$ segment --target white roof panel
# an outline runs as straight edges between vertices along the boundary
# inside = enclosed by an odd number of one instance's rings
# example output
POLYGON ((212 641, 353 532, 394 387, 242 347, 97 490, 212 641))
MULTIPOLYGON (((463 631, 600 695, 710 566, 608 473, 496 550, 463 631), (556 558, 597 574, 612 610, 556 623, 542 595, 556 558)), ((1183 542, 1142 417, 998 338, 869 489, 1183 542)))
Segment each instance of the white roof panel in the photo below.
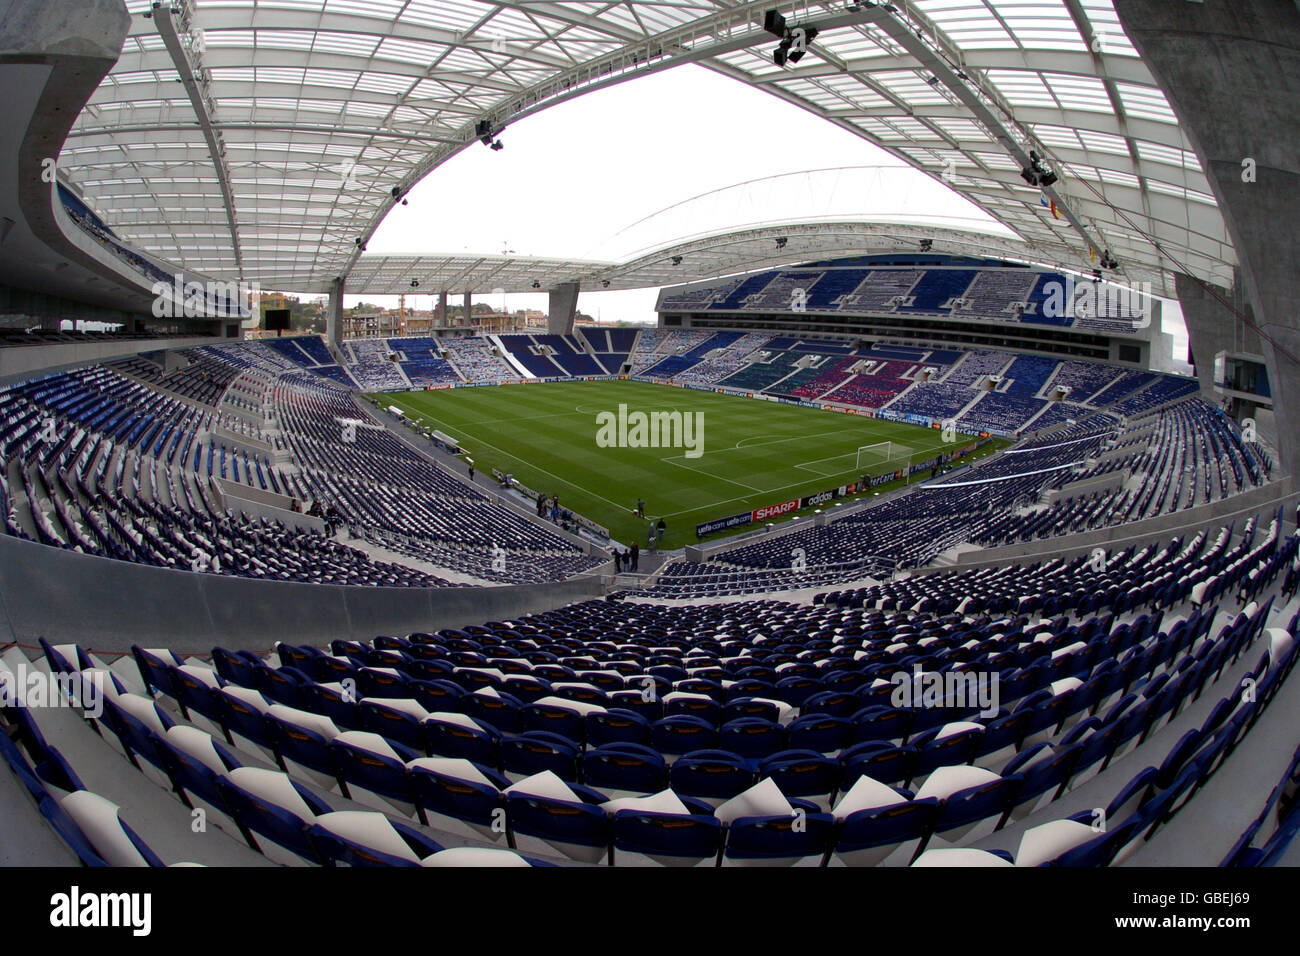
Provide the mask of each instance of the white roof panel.
POLYGON ((840 25, 821 31, 802 60, 779 68, 770 59, 776 40, 761 29, 767 3, 702 0, 609 3, 461 0, 174 0, 154 10, 149 0, 127 0, 135 21, 120 58, 77 121, 58 167, 117 231, 154 254, 229 279, 244 277, 293 291, 321 291, 357 266, 357 237, 370 237, 392 205, 391 189, 404 190, 475 139, 474 124, 487 118, 495 127, 591 88, 637 76, 670 56, 722 71, 810 109, 936 175, 951 160, 958 173, 951 185, 1037 249, 1042 260, 1086 266, 1091 241, 1112 250, 1126 280, 1152 279, 1167 289, 1169 273, 1182 270, 1225 284, 1236 258, 1201 169, 1166 99, 1125 35, 1111 0, 895 0, 892 14, 879 5, 851 14, 843 0, 777 5, 794 23, 840 18, 840 25), (1056 194, 1080 226, 1053 219, 1019 176, 1020 164, 967 98, 973 94, 1024 151, 1034 147, 1060 176, 1056 194), (966 85, 938 81, 941 63, 966 85))

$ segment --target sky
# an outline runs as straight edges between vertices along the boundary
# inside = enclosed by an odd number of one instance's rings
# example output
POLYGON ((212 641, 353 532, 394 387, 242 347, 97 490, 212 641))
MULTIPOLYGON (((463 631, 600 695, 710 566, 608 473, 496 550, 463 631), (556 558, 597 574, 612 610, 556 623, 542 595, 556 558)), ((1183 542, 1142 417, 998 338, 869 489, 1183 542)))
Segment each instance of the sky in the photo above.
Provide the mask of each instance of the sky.
MULTIPOLYGON (((614 261, 694 235, 757 222, 821 215, 913 214, 997 225, 974 205, 876 146, 771 95, 698 66, 686 65, 579 97, 508 126, 499 137, 505 148, 495 152, 477 142, 431 173, 408 194, 409 206, 396 206, 367 245, 370 253, 514 253, 614 261), (703 194, 771 176, 838 167, 883 166, 893 171, 858 170, 842 174, 784 178, 778 182, 733 189, 641 223, 664 209, 703 194)), ((654 321, 655 290, 582 293, 578 308, 605 320, 654 321)), ((509 295, 509 308, 546 308, 545 295, 509 295)), ((421 297, 418 307, 425 308, 433 297, 421 297)), ((500 305, 500 296, 483 299, 500 305)))
MULTIPOLYGON (((370 253, 502 253, 617 261, 697 235, 764 222, 822 218, 908 218, 1008 234, 1004 227, 941 182, 868 142, 785 101, 698 65, 686 65, 575 98, 508 126, 498 137, 505 148, 496 152, 476 142, 431 173, 408 193, 409 205, 394 207, 367 246, 370 253)), ((581 293, 578 309, 603 321, 655 322, 656 289, 581 293)), ((474 297, 498 307, 547 309, 547 297, 540 293, 474 297)), ((1175 334, 1174 357, 1186 356, 1186 334, 1176 302, 1165 302, 1166 330, 1175 334)), ((408 307, 433 308, 434 296, 407 297, 408 307)), ((395 297, 368 297, 369 301, 395 305, 395 297)))

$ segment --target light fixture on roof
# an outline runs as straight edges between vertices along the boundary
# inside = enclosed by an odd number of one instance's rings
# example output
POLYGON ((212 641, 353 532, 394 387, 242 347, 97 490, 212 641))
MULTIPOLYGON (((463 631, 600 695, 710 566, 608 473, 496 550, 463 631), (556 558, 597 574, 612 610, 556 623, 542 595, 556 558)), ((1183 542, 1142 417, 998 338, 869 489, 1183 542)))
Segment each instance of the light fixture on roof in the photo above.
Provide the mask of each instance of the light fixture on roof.
POLYGON ((920 251, 924 252, 928 252, 932 250, 933 240, 929 238, 924 238, 919 240, 920 251))
POLYGON ((674 256, 670 259, 673 266, 679 266, 682 261, 682 256, 674 256))
POLYGON ((500 151, 503 147, 502 142, 494 137, 502 130, 493 131, 491 122, 487 119, 483 119, 476 124, 475 131, 475 135, 479 141, 488 146, 494 151, 500 151))
POLYGON ((926 83, 932 86, 937 86, 940 81, 938 76, 932 74, 926 81, 926 83))
POLYGON ((410 283, 410 288, 418 288, 420 284, 418 279, 412 279, 410 283))
POLYGON ((788 237, 783 236, 775 238, 775 242, 778 249, 784 249, 788 242, 788 237))
POLYGON ((608 288, 610 284, 610 280, 606 279, 602 280, 602 287, 604 288, 608 288))
POLYGON ((787 61, 794 63, 799 62, 819 32, 816 28, 810 25, 800 26, 789 26, 786 18, 774 9, 766 11, 764 19, 764 30, 779 38, 779 45, 773 53, 773 62, 778 66, 784 66, 787 61))
POLYGON ((1048 187, 1054 185, 1058 180, 1056 175, 1043 167, 1041 159, 1035 150, 1029 150, 1030 166, 1022 169, 1021 176, 1029 185, 1039 187, 1048 187))
POLYGON ((532 284, 532 288, 537 289, 541 289, 541 283, 537 280, 533 280, 532 284))

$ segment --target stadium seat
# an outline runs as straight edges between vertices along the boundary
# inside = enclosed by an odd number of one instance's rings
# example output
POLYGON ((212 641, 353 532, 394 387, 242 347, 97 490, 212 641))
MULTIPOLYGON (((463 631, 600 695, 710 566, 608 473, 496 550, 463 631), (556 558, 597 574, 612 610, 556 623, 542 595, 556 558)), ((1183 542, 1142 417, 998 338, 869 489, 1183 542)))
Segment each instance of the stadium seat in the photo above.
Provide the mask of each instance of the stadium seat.
POLYGON ((250 846, 279 863, 301 865, 302 861, 322 863, 307 830, 318 816, 331 812, 331 808, 309 791, 282 773, 250 767, 232 769, 217 780, 223 800, 250 846), (288 853, 278 852, 276 846, 288 853))
POLYGON ((376 812, 341 811, 322 814, 316 817, 307 834, 326 866, 418 866, 425 859, 441 851, 443 847, 419 831, 376 812))
POLYGON ((58 802, 62 811, 68 815, 95 851, 109 866, 120 867, 165 866, 164 862, 149 847, 130 826, 121 819, 119 806, 99 795, 83 789, 61 797, 58 802))
POLYGON ((623 743, 612 743, 587 751, 581 757, 582 779, 585 784, 611 794, 648 794, 657 793, 668 787, 668 768, 662 757, 650 748, 643 745, 623 743))
POLYGON ((712 815, 659 813, 647 811, 621 810, 612 819, 613 863, 627 866, 640 857, 666 867, 716 866, 722 846, 722 824, 712 815))

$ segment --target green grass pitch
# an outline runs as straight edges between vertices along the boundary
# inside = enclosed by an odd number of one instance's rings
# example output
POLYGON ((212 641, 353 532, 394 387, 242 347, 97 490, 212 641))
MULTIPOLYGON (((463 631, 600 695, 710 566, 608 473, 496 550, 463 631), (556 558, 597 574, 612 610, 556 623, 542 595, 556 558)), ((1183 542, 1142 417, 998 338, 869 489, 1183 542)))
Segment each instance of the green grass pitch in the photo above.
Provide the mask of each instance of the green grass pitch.
MULTIPOLYGON (((930 459, 940 451, 968 444, 972 437, 960 435, 955 443, 942 443, 938 430, 805 407, 639 382, 601 380, 389 393, 374 396, 383 408, 393 404, 421 423, 457 438, 482 474, 498 468, 539 492, 559 495, 560 504, 609 528, 616 540, 646 544, 647 522, 633 514, 638 497, 645 499, 647 520, 666 519, 666 549, 696 542, 696 524, 824 490, 868 474, 894 470, 895 464, 857 469, 857 450, 862 446, 890 440, 911 449, 914 460, 930 459), (620 403, 633 411, 701 413, 703 425, 698 457, 687 457, 688 447, 602 447, 597 443, 599 413, 618 414, 620 403)), ((1006 443, 996 440, 976 454, 987 454, 1006 443)))

